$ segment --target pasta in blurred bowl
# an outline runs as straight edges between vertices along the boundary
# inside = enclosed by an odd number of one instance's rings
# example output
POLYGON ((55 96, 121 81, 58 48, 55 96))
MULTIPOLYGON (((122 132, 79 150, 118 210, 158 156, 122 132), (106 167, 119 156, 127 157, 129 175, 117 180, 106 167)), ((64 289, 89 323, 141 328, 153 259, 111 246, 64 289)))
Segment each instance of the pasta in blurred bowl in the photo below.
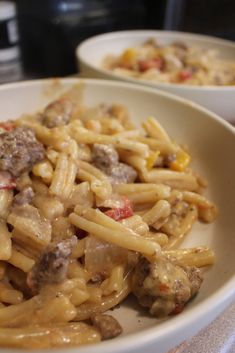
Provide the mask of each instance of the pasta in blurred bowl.
POLYGON ((81 71, 85 77, 110 78, 138 83, 161 89, 192 100, 215 112, 228 120, 234 120, 235 70, 235 44, 229 41, 201 35, 179 32, 136 30, 109 33, 93 37, 80 44, 76 53, 81 71))
POLYGON ((0 88, 1 112, 0 153, 1 244, 0 255, 0 347, 38 349, 51 348, 75 352, 81 346, 81 352, 142 352, 144 348, 150 352, 163 353, 208 324, 229 304, 234 296, 234 222, 233 212, 235 200, 235 167, 231 162, 235 142, 234 129, 216 116, 189 102, 156 90, 123 83, 95 80, 57 79, 6 85, 0 88))

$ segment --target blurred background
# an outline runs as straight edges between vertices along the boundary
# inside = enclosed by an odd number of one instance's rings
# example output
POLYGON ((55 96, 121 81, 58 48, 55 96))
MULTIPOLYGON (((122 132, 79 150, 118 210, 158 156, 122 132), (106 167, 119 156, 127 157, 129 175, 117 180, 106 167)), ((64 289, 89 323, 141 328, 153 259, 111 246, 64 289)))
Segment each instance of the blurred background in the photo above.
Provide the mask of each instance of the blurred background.
POLYGON ((77 45, 86 38, 101 33, 119 30, 132 29, 160 29, 185 31, 206 34, 228 39, 235 40, 235 23, 234 19, 235 9, 235 0, 229 0, 108 0, 14 0, 11 9, 6 10, 7 2, 0 0, 0 83, 12 80, 53 76, 62 76, 71 75, 77 72, 74 52, 77 45))

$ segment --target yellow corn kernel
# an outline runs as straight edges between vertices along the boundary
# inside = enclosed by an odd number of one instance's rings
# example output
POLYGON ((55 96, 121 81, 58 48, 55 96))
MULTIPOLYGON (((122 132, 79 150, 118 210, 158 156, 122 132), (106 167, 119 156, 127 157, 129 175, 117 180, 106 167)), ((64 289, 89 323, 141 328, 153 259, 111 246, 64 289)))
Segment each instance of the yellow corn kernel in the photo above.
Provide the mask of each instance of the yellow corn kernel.
POLYGON ((170 169, 177 171, 184 171, 187 167, 189 164, 191 160, 190 156, 185 151, 181 150, 182 151, 177 152, 175 160, 171 162, 170 167, 170 169))
POLYGON ((156 151, 154 152, 150 152, 149 156, 146 161, 146 165, 148 170, 152 169, 156 161, 160 154, 160 151, 156 151))
POLYGON ((136 52, 135 49, 131 48, 129 48, 125 50, 121 57, 122 62, 127 63, 132 63, 134 59, 135 61, 136 56, 136 52))

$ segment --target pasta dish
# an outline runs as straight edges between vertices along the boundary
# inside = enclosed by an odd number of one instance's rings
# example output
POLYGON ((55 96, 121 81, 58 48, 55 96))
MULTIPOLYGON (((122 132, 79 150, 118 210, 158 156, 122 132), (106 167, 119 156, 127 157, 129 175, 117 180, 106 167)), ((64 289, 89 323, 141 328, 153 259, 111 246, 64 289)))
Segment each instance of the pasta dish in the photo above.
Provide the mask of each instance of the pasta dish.
POLYGON ((116 307, 132 292, 140 306, 156 318, 179 314, 199 290, 202 282, 202 268, 214 263, 214 253, 210 248, 203 246, 185 248, 179 247, 197 220, 207 223, 213 222, 217 214, 217 207, 203 195, 207 182, 190 168, 190 153, 172 139, 154 117, 148 117, 138 129, 132 124, 126 108, 117 104, 101 104, 90 108, 77 98, 75 87, 51 103, 42 111, 33 115, 25 115, 14 121, 8 121, 0 123, 0 347, 46 348, 87 344, 115 337, 122 333, 122 327, 108 310, 116 307))
POLYGON ((122 52, 120 56, 108 55, 103 62, 103 67, 108 70, 120 76, 128 77, 162 83, 172 83, 192 85, 198 85, 202 86, 207 85, 224 86, 235 85, 235 61, 224 60, 219 58, 218 50, 201 48, 196 46, 188 46, 182 42, 174 42, 168 45, 161 45, 155 40, 151 39, 144 43, 128 48, 122 52))

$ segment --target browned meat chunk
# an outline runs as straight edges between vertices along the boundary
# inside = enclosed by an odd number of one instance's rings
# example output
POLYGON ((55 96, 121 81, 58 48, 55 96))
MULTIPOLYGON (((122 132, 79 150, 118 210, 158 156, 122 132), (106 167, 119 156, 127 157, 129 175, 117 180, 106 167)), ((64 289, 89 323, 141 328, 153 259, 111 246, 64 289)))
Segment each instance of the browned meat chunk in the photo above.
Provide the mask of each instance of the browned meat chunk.
POLYGON ((66 125, 69 121, 71 117, 73 110, 73 103, 68 100, 64 99, 60 99, 48 105, 45 109, 43 113, 43 121, 42 119, 43 124, 49 128, 54 128, 54 127, 66 125))
POLYGON ((34 193, 33 189, 29 186, 27 186, 14 197, 14 206, 29 204, 32 202, 32 199, 34 195, 34 193))
POLYGON ((153 263, 148 262, 146 258, 142 258, 136 267, 135 272, 133 277, 132 290, 141 305, 150 309, 150 313, 155 316, 164 316, 182 311, 185 305, 198 291, 202 282, 202 279, 200 270, 196 268, 181 267, 162 257, 158 259, 153 263))
POLYGON ((32 129, 25 127, 17 127, 17 128, 9 132, 4 133, 0 135, 0 170, 9 172, 12 176, 17 177, 22 173, 31 169, 34 164, 40 161, 44 158, 44 148, 42 144, 38 142, 32 129))
POLYGON ((95 144, 93 145, 92 154, 92 158, 93 162, 98 169, 104 170, 109 169, 110 166, 118 165, 119 161, 119 157, 117 152, 113 146, 111 145, 99 144, 95 144))
POLYGON ((103 340, 113 338, 121 334, 122 332, 122 328, 116 319, 110 315, 104 314, 97 314, 91 318, 91 320, 94 326, 96 326, 100 332, 103 340))
POLYGON ((109 172, 110 179, 112 184, 127 183, 133 183, 135 180, 137 176, 137 173, 134 168, 128 165, 123 163, 119 163, 118 165, 110 167, 109 172))
POLYGON ((137 176, 137 173, 134 168, 126 164, 119 162, 119 157, 117 152, 113 146, 111 145, 98 144, 94 144, 92 152, 92 159, 95 166, 101 170, 110 177, 110 181, 114 184, 121 183, 130 183, 134 182, 137 176))
POLYGON ((191 296, 194 297, 197 293, 200 288, 202 282, 202 278, 201 271, 197 268, 187 266, 189 267, 185 267, 184 269, 187 274, 188 277, 191 285, 191 296))
POLYGON ((58 243, 53 247, 49 247, 41 256, 37 262, 29 273, 27 279, 27 283, 34 293, 38 292, 44 285, 48 284, 57 283, 61 283, 66 279, 69 261, 69 257, 71 254, 73 246, 77 243, 77 238, 74 236, 70 238, 58 243))

